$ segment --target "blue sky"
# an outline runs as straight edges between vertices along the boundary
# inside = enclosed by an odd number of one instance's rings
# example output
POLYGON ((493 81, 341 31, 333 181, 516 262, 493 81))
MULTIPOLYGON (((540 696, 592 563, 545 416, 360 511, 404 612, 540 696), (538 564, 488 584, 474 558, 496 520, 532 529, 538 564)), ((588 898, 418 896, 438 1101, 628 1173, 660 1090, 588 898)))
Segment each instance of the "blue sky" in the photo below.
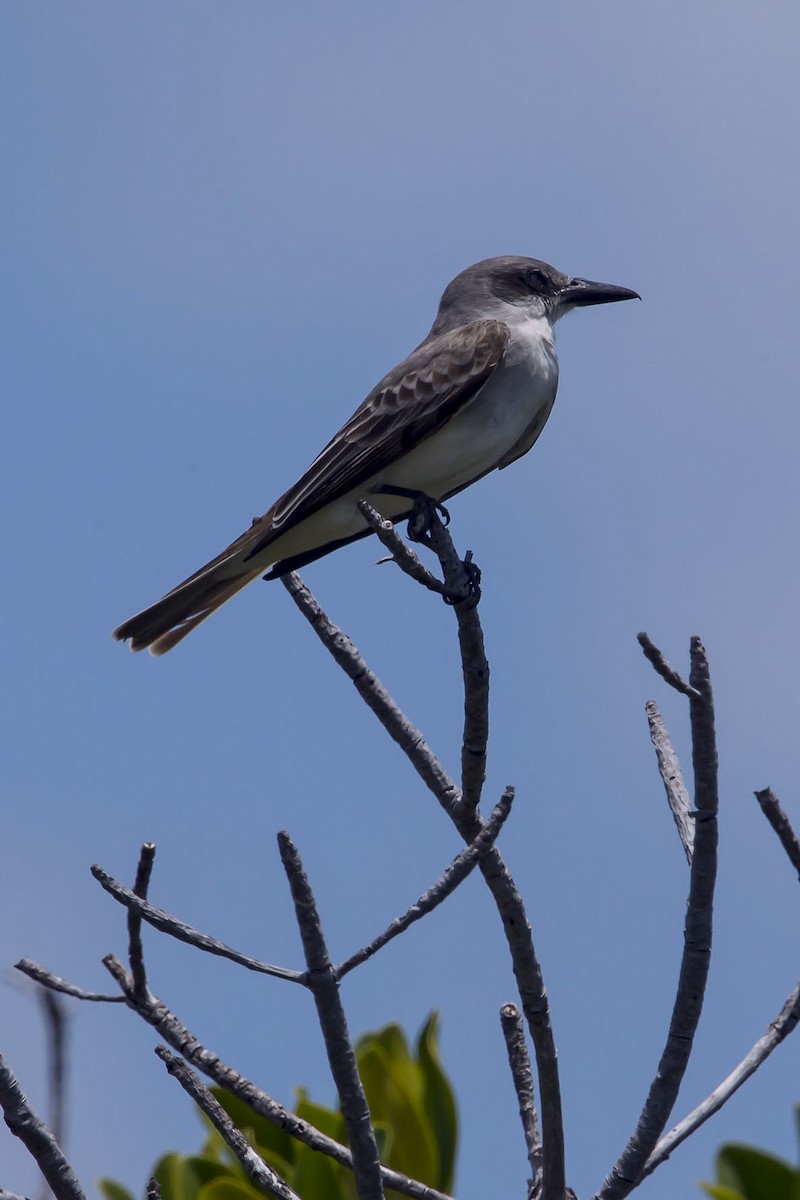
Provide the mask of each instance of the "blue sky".
MULTIPOLYGON (((106 987, 100 955, 125 948, 123 917, 87 874, 92 861, 129 880, 143 839, 159 843, 152 900, 242 949, 293 966, 301 959, 273 834, 286 827, 304 855, 336 956, 345 957, 415 899, 459 848, 454 833, 277 585, 253 585, 166 660, 135 658, 110 640, 110 629, 214 555, 289 485, 378 378, 425 335, 444 284, 466 264, 495 253, 534 254, 568 272, 635 287, 645 302, 577 312, 560 325, 561 390, 551 421, 532 455, 452 503, 454 534, 484 568, 483 616, 492 670, 492 728, 487 803, 513 782, 519 797, 502 845, 527 901, 553 1005, 565 1097, 569 1180, 581 1196, 597 1186, 629 1135, 660 1053, 677 973, 687 876, 649 748, 643 702, 658 699, 688 769, 687 712, 644 663, 634 637, 642 627, 685 669, 690 633, 704 636, 716 687, 723 806, 716 948, 706 1009, 677 1119, 709 1091, 760 1035, 797 979, 797 885, 751 795, 770 783, 798 821, 798 456, 798 7, 789 3, 458 3, 382 5, 40 2, 5 4, 0 15, 3 433, 5 600, 4 909, 0 962, 30 955, 87 987, 106 987)), ((492 905, 473 879, 445 907, 348 979, 343 995, 356 1033, 395 1019, 416 1030, 431 1007, 442 1009, 443 1053, 459 1095, 464 1130, 458 1196, 522 1194, 526 1167, 496 1012, 514 992, 492 905)), ((200 1124, 153 1055, 151 1034, 118 1008, 74 1013, 69 1151, 86 1186, 105 1173, 139 1189, 158 1153, 199 1145, 200 1124)), ((459 761, 460 701, 452 614, 386 567, 369 541, 307 569, 307 581, 453 770, 459 761)), ((310 1000, 278 982, 254 978, 150 935, 152 985, 199 1037, 285 1102, 302 1083, 322 1102, 333 1098, 310 1000)), ((725 1111, 641 1189, 644 1197, 691 1195, 722 1139, 749 1139, 791 1156, 799 1045, 789 1042, 725 1111)), ((0 988, 4 1049, 37 1106, 45 1096, 39 1016, 25 991, 0 988)), ((5 1187, 34 1188, 25 1158, 7 1137, 0 1142, 5 1187)))

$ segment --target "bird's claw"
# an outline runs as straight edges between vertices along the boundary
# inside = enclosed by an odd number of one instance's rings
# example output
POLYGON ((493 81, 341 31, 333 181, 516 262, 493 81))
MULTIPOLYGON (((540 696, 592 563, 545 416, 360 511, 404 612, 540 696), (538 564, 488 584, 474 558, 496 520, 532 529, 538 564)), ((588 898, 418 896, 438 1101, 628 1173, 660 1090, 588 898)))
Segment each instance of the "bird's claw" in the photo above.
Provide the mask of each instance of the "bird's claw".
POLYGON ((468 551, 462 563, 465 576, 465 590, 457 593, 451 592, 443 592, 443 601, 450 606, 469 602, 469 608, 477 605, 481 597, 481 570, 472 558, 472 551, 468 551))
POLYGON ((407 532, 410 541, 418 543, 424 542, 428 537, 434 520, 438 517, 445 527, 450 524, 450 513, 444 505, 421 493, 415 498, 414 507, 408 519, 407 532))

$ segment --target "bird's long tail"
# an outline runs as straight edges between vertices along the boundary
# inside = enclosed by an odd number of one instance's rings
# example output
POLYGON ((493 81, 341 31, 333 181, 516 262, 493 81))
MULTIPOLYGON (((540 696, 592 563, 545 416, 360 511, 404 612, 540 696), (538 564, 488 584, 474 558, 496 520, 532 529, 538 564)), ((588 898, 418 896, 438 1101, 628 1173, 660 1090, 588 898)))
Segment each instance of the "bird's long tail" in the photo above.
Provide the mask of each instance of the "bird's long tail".
POLYGON ((133 652, 149 648, 151 655, 159 656, 169 651, 208 617, 263 571, 263 567, 247 570, 231 578, 229 561, 225 568, 213 567, 187 579, 157 602, 123 623, 113 633, 114 638, 121 641, 129 640, 133 652))

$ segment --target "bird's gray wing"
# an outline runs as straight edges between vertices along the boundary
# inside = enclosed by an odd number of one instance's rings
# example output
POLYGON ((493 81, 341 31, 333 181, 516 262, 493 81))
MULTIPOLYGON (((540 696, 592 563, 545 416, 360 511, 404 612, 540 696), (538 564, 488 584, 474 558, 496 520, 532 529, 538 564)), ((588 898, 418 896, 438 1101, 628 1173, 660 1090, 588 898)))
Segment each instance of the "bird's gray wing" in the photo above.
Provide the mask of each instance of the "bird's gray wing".
POLYGON ((479 392, 504 357, 510 336, 509 328, 498 320, 480 320, 424 341, 406 360, 383 378, 297 482, 243 535, 250 543, 248 558, 257 554, 288 529, 357 487, 432 435, 479 392))

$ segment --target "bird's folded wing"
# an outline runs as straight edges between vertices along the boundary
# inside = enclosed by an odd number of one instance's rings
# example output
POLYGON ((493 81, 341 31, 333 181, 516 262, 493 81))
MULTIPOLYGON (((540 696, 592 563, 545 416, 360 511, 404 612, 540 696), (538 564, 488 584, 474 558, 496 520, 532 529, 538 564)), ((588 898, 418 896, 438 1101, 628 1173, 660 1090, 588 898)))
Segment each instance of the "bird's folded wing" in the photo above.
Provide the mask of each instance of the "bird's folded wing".
POLYGON ((247 563, 288 529, 365 482, 435 432, 480 391, 506 353, 510 332, 504 323, 494 320, 481 320, 426 340, 398 366, 383 378, 297 482, 242 535, 166 596, 170 596, 229 560, 247 563))
POLYGON ((250 554, 255 555, 286 530, 382 471, 442 427, 455 413, 476 396, 502 360, 510 337, 508 326, 497 320, 481 320, 424 341, 405 361, 383 378, 302 476, 244 536, 254 539, 250 554))

